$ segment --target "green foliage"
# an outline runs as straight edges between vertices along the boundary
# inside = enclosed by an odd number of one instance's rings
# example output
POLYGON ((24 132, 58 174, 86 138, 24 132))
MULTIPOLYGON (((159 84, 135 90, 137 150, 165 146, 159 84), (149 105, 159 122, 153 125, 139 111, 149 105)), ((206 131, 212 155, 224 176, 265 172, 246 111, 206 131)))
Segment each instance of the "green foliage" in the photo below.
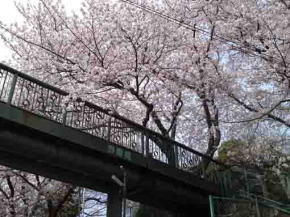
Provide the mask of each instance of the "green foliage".
POLYGON ((139 209, 138 207, 137 213, 136 211, 135 217, 147 217, 148 215, 146 214, 149 214, 145 212, 147 211, 141 207, 139 209))
MULTIPOLYGON (((66 200, 61 209, 57 214, 57 217, 77 217, 80 211, 80 207, 79 204, 80 202, 79 197, 79 193, 76 191, 72 191, 66 199, 66 200)), ((60 200, 58 200, 57 199, 56 204, 59 204, 60 202, 60 200)), ((67 195, 63 196, 65 197, 67 195)), ((63 199, 65 199, 64 198, 60 198, 63 199)), ((54 208, 56 208, 55 206, 54 208)))
POLYGON ((264 178, 265 185, 267 189, 268 194, 267 196, 273 200, 280 201, 284 202, 288 200, 287 195, 287 193, 285 187, 282 185, 281 180, 282 177, 271 171, 268 171, 265 175, 265 180, 264 178))
POLYGON ((172 217, 172 214, 166 211, 160 210, 153 207, 148 206, 144 205, 141 205, 138 209, 134 216, 135 217, 172 217))
POLYGON ((79 208, 76 204, 75 206, 69 207, 64 210, 63 211, 60 215, 60 217, 77 217, 79 213, 79 208))
POLYGON ((244 141, 233 139, 227 141, 222 143, 218 150, 218 160, 224 163, 231 163, 239 154, 245 145, 244 141))

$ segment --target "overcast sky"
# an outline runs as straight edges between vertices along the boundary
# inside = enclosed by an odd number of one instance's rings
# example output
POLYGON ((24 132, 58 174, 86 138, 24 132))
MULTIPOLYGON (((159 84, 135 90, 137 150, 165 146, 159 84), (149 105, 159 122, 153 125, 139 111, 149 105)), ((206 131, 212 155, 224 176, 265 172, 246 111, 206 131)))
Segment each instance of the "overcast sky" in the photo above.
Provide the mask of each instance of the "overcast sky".
MULTIPOLYGON (((21 15, 19 15, 14 5, 15 0, 0 0, 1 4, 0 5, 0 20, 4 23, 8 24, 17 21, 17 22, 21 22, 21 15)), ((68 11, 69 12, 74 11, 78 11, 79 8, 82 1, 83 0, 63 0, 64 3, 68 11)), ((0 62, 2 62, 9 59, 11 55, 11 52, 3 44, 1 40, 0 41, 0 62)), ((24 3, 30 1, 28 0, 17 0, 18 3, 20 1, 24 3)), ((29 0, 32 1, 38 1, 36 0, 29 0)))

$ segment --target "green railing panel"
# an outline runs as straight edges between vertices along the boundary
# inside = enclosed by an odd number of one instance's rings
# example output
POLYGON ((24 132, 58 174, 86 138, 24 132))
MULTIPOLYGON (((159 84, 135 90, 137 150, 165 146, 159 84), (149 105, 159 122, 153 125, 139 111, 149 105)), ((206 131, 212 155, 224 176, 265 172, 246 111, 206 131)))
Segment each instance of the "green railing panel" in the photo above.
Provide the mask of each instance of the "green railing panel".
MULTIPOLYGON (((209 196, 210 211, 211 217, 290 217, 290 211, 287 209, 277 205, 278 202, 274 201, 270 201, 266 202, 258 198, 229 198, 225 197, 209 196)), ((285 204, 283 205, 286 207, 288 206, 285 204)))

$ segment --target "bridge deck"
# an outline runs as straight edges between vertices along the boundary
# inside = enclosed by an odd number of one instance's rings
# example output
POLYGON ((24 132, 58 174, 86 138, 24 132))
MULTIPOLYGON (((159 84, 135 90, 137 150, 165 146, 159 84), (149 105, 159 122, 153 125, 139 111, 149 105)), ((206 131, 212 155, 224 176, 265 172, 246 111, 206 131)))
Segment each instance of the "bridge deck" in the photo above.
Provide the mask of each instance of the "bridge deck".
POLYGON ((67 93, 21 73, 4 65, 0 64, 0 119, 1 123, 0 138, 0 163, 15 168, 38 174, 74 184, 105 192, 112 192, 118 190, 111 178, 111 174, 122 175, 119 166, 124 165, 128 173, 128 198, 133 200, 163 208, 175 210, 185 210, 193 206, 202 208, 208 204, 207 195, 212 194, 218 194, 218 178, 214 172, 208 173, 205 168, 205 164, 213 171, 215 167, 222 166, 215 161, 200 153, 174 141, 168 139, 152 131, 90 103, 79 100, 71 101, 70 110, 63 111, 62 102, 67 93))

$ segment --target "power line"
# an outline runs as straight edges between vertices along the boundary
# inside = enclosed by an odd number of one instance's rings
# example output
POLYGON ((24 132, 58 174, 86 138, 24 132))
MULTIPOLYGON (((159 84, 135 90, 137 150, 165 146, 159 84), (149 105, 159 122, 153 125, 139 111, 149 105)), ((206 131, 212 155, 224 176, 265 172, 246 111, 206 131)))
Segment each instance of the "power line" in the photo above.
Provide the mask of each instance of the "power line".
MULTIPOLYGON (((133 6, 142 10, 170 21, 184 27, 185 28, 194 31, 198 31, 202 33, 203 34, 211 36, 216 39, 224 43, 230 43, 230 46, 243 52, 247 55, 252 55, 260 58, 262 57, 269 61, 269 59, 276 60, 279 64, 281 61, 279 59, 266 54, 262 54, 260 49, 254 46, 252 46, 252 48, 248 46, 240 45, 239 43, 225 37, 217 35, 211 35, 211 32, 195 26, 193 26, 168 15, 162 13, 151 8, 147 6, 141 5, 137 3, 133 2, 129 0, 119 0, 121 1, 128 4, 133 5, 133 6), (255 53, 260 53, 258 54, 255 53)), ((288 62, 284 61, 282 61, 286 64, 290 64, 288 62)))

